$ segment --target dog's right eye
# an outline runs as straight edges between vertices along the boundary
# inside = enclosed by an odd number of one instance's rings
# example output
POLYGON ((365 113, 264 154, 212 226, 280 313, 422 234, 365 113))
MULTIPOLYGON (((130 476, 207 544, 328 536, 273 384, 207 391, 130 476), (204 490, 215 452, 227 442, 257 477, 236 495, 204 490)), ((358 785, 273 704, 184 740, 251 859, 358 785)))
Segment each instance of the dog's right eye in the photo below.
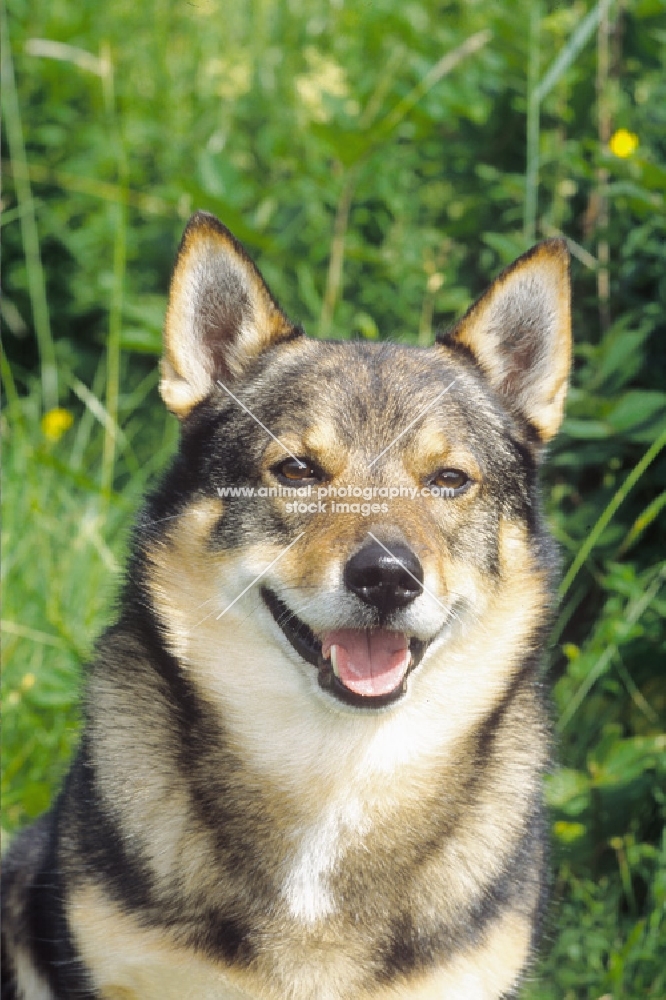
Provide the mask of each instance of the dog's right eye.
POLYGON ((321 469, 311 460, 304 458, 289 458, 273 467, 272 472, 279 479, 288 484, 300 483, 304 485, 323 481, 325 476, 321 469))

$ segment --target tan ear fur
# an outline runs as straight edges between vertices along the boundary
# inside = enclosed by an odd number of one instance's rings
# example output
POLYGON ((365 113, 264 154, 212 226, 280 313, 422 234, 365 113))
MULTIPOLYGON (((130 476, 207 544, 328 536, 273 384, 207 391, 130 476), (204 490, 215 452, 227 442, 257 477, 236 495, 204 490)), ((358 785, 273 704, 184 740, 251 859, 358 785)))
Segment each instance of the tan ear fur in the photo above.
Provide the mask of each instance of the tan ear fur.
POLYGON ((160 392, 167 407, 180 418, 185 418, 214 388, 217 380, 232 382, 255 357, 274 344, 297 335, 298 331, 280 310, 254 263, 228 230, 211 213, 197 212, 188 223, 181 242, 171 282, 164 334, 164 350, 161 366, 160 392))
POLYGON ((562 421, 571 360, 571 335, 569 253, 564 239, 549 239, 537 245, 518 259, 500 275, 453 329, 437 339, 450 347, 461 346, 471 353, 493 387, 502 397, 506 407, 528 420, 544 443, 554 437, 562 421))

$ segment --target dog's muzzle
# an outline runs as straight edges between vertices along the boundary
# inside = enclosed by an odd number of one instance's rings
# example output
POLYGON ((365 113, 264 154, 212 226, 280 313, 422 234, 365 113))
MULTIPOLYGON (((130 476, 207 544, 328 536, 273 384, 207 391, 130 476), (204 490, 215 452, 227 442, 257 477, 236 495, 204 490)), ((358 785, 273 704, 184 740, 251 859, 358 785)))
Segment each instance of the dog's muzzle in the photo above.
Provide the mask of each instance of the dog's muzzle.
POLYGON ((270 589, 262 588, 262 597, 278 626, 299 655, 317 668, 320 686, 345 703, 366 708, 378 708, 394 702, 404 695, 408 676, 421 660, 429 643, 400 631, 383 627, 393 613, 406 607, 422 593, 424 575, 422 566, 416 555, 405 544, 393 542, 390 547, 373 540, 352 556, 345 565, 343 580, 347 590, 376 611, 378 624, 375 628, 343 628, 323 632, 319 637, 270 589))

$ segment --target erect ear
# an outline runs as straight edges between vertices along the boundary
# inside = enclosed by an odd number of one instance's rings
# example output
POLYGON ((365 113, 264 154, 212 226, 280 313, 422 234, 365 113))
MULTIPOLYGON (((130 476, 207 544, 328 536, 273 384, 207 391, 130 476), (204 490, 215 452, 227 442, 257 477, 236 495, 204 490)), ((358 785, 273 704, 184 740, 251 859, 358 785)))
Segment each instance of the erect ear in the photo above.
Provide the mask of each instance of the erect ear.
POLYGON ((461 346, 470 352, 492 386, 501 396, 506 406, 528 420, 545 444, 555 435, 562 421, 571 357, 569 254, 564 239, 549 239, 535 246, 504 271, 454 328, 437 338, 439 342, 452 347, 461 346))
POLYGON ((234 380, 251 361, 272 345, 298 335, 300 331, 292 325, 277 305, 255 265, 229 231, 211 214, 200 211, 193 215, 187 225, 180 246, 171 283, 164 335, 164 350, 161 366, 160 392, 167 407, 182 419, 213 390, 217 381, 234 380))

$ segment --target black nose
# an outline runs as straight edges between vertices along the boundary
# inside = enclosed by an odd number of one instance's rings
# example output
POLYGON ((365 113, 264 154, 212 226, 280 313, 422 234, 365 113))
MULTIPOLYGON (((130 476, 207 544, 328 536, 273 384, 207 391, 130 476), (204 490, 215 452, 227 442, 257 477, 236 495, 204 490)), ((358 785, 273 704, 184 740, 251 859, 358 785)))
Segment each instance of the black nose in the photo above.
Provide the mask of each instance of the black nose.
POLYGON ((421 593, 424 575, 422 566, 416 555, 406 545, 399 543, 391 543, 385 548, 376 541, 372 541, 359 550, 346 564, 344 574, 345 586, 367 604, 377 608, 381 612, 385 614, 408 605, 421 593))

